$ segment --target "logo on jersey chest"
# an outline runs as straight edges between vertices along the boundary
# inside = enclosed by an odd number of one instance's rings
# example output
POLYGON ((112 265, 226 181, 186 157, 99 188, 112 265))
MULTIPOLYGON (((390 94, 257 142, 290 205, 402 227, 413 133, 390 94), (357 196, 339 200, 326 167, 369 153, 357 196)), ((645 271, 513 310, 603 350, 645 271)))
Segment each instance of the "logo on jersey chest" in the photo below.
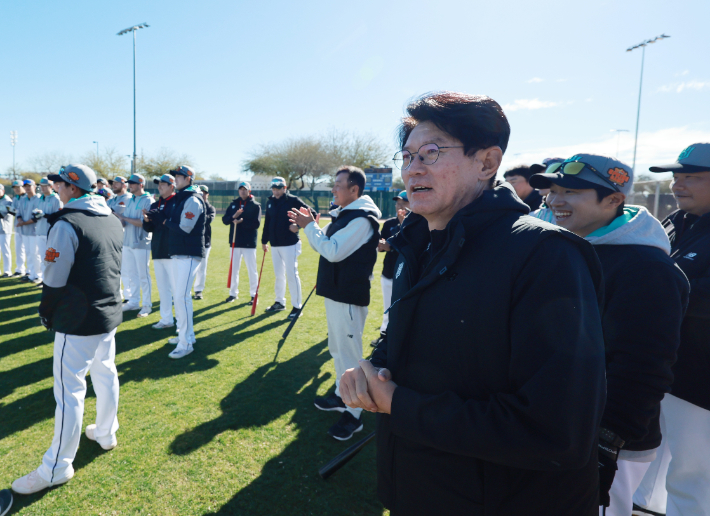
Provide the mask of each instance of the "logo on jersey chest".
POLYGON ((395 279, 399 278, 399 277, 401 274, 404 266, 404 262, 401 262, 397 270, 395 277, 395 279))
POLYGON ((691 252, 682 257, 685 259, 692 260, 697 256, 697 253, 691 252))

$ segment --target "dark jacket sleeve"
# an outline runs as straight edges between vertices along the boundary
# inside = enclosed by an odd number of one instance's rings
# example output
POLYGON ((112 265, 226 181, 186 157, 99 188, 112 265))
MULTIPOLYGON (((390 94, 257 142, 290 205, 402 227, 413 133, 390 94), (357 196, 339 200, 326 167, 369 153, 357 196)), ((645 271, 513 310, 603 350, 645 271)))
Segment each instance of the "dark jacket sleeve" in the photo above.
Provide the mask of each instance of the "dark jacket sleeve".
POLYGON ((259 204, 253 203, 248 204, 249 210, 244 212, 242 216, 243 221, 244 222, 240 223, 241 229, 250 230, 254 230, 258 229, 260 225, 261 213, 261 208, 259 204))
POLYGON ((50 287, 45 284, 42 288, 42 295, 38 310, 40 317, 45 318, 51 322, 57 306, 63 297, 66 287, 62 287, 56 288, 50 287))
POLYGON ((209 204, 207 206, 206 204, 205 220, 205 224, 208 225, 212 223, 216 216, 216 209, 213 205, 209 204))
POLYGON ((704 319, 710 319, 710 267, 701 276, 690 280, 690 296, 686 315, 690 317, 696 317, 704 319))
MULTIPOLYGON (((154 232, 155 230, 155 222, 152 220, 147 221, 143 217, 142 228, 143 230, 147 232, 154 232)), ((155 210, 158 206, 158 202, 156 202, 151 204, 148 211, 155 210)))
POLYGON ((385 334, 379 342, 372 354, 370 361, 375 367, 380 368, 386 367, 387 361, 387 338, 385 334))
MULTIPOLYGON (((605 370, 603 340, 597 294, 587 262, 574 244, 556 235, 539 243, 515 280, 511 291, 510 330, 509 392, 495 392, 485 399, 463 399, 451 391, 438 394, 426 394, 399 387, 394 391, 391 409, 391 425, 394 433, 414 442, 449 453, 474 457, 511 467, 548 471, 580 468, 587 464, 596 445, 598 428, 605 401, 605 370)), ((472 338, 471 345, 486 345, 472 338)))
POLYGON ((270 227, 270 216, 268 207, 264 213, 264 221, 261 239, 262 244, 267 244, 270 240, 270 233, 269 235, 270 227))
POLYGON ((236 207, 233 208, 234 204, 232 202, 227 208, 226 212, 225 213, 222 217, 222 221, 224 225, 229 225, 233 222, 233 218, 232 218, 235 212, 237 211, 236 207))
POLYGON ((614 432, 627 442, 641 440, 647 433, 650 420, 657 414, 658 405, 673 382, 671 367, 675 362, 680 338, 680 329, 688 297, 687 281, 679 270, 665 263, 648 261, 636 264, 624 272, 622 279, 617 273, 613 292, 608 296, 603 318, 606 351, 607 401, 601 426, 614 432))

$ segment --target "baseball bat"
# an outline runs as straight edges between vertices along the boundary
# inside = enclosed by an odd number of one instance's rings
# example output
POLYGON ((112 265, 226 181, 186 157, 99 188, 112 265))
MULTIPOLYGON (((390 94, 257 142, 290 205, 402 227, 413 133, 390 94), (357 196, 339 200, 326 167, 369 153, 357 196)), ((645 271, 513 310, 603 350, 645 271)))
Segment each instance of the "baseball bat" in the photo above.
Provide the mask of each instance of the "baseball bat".
POLYGON ((229 270, 227 288, 231 288, 232 277, 233 263, 234 250, 236 238, 235 239, 236 233, 236 224, 232 223, 233 224, 232 241, 231 253, 229 270))
POLYGON ((355 455, 361 451, 363 447, 375 437, 375 432, 373 431, 360 441, 354 444, 339 454, 325 465, 319 469, 319 475, 324 479, 328 478, 352 459, 355 455))
POLYGON ((285 340, 300 317, 301 314, 311 296, 316 289, 317 285, 313 287, 311 292, 294 318, 293 318, 281 338, 285 340))
POLYGON ((258 281, 257 288, 252 305, 251 316, 254 316, 257 304, 258 295, 263 269, 266 252, 265 250, 263 256, 258 281))

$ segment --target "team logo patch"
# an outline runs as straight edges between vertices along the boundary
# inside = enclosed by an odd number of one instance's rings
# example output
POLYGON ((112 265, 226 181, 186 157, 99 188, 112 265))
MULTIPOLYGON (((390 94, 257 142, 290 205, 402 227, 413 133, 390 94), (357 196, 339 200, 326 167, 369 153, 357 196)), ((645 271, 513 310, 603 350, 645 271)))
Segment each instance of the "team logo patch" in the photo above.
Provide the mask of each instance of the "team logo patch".
POLYGON ((624 169, 620 168, 613 168, 608 170, 608 174, 611 181, 617 185, 622 186, 626 184, 630 179, 629 175, 624 169))
POLYGON ((403 261, 399 266, 396 273, 395 278, 396 280, 400 276, 404 266, 404 265, 403 261))
POLYGON ((125 204, 122 200, 118 205, 120 206, 124 206, 125 208, 125 204))
POLYGON ((694 146, 690 146, 682 151, 678 158, 678 161, 688 158, 695 148, 694 146))
POLYGON ((188 213, 185 213, 185 217, 189 220, 191 220, 195 217, 194 213, 190 212, 186 212, 188 213))
POLYGON ((45 254, 45 258, 44 258, 46 262, 55 263, 56 258, 60 257, 60 253, 55 250, 55 249, 51 247, 47 249, 45 254))
POLYGON ((682 257, 685 259, 694 260, 694 259, 697 255, 697 253, 692 252, 682 257))
POLYGON ((79 177, 75 172, 70 172, 66 175, 68 175, 68 177, 74 181, 79 181, 80 178, 79 177))

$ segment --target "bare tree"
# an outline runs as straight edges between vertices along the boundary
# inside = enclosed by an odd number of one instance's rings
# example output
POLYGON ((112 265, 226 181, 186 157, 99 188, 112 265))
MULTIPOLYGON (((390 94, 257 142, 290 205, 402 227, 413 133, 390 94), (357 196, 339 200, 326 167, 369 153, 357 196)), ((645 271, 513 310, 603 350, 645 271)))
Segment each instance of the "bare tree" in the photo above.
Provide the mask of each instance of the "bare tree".
POLYGON ((363 169, 373 166, 380 166, 390 160, 392 154, 391 149, 380 140, 371 134, 361 134, 345 131, 331 130, 322 140, 328 152, 339 165, 344 165, 355 166, 363 169))
POLYGON ((86 165, 96 172, 97 176, 110 179, 120 175, 124 176, 128 174, 129 170, 129 164, 126 156, 118 152, 115 148, 108 147, 98 156, 93 152, 87 152, 80 160, 81 163, 86 165))
MULTIPOLYGON (((147 178, 150 177, 159 177, 180 166, 189 166, 195 168, 192 158, 186 154, 179 154, 171 149, 165 148, 161 148, 158 152, 153 155, 146 156, 142 153, 137 159, 136 166, 136 170, 147 178)), ((196 173, 196 179, 203 179, 201 175, 196 173)))
POLYGON ((72 162, 72 157, 59 151, 49 151, 35 155, 30 158, 30 169, 36 173, 46 175, 50 173, 57 173, 61 167, 72 162))

